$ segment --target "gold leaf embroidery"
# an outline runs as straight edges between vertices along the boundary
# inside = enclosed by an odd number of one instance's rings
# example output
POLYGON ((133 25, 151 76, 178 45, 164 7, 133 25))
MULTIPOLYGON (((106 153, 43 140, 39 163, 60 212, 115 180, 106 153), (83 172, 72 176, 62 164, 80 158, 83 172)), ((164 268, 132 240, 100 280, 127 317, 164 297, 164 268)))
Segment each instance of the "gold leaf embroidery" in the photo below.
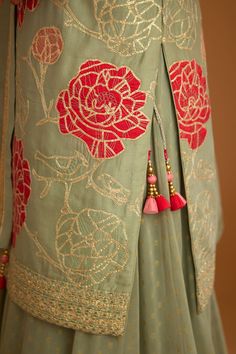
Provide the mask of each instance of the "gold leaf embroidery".
POLYGON ((207 185, 205 190, 201 190, 199 194, 191 193, 191 189, 198 183, 202 181, 208 185, 212 184, 215 178, 215 171, 212 165, 207 162, 203 159, 197 159, 197 151, 184 151, 182 154, 184 161, 186 178, 185 182, 186 192, 190 197, 188 199, 188 208, 192 232, 194 236, 191 240, 193 254, 196 272, 196 288, 199 312, 203 311, 208 302, 209 296, 211 295, 214 284, 215 264, 216 242, 215 235, 217 234, 216 225, 217 216, 215 208, 215 198, 213 193, 207 187, 207 185))
POLYGON ((185 49, 191 50, 196 42, 197 32, 198 13, 197 6, 195 0, 166 0, 163 9, 164 34, 163 41, 168 42, 173 42, 181 49, 185 49))
POLYGON ((107 47, 111 50, 118 53, 123 56, 131 56, 146 51, 153 40, 162 40, 166 42, 173 42, 181 49, 192 49, 196 41, 197 33, 198 11, 196 2, 193 0, 166 0, 163 7, 154 0, 125 0, 118 3, 107 0, 93 0, 94 10, 94 14, 98 27, 97 31, 86 27, 77 16, 69 4, 69 1, 51 0, 56 6, 62 9, 67 17, 64 25, 73 27, 93 37, 106 43, 107 47), (163 30, 162 19, 164 26, 164 37, 163 30))
POLYGON ((101 210, 87 209, 83 209, 81 212, 72 214, 62 215, 58 220, 56 227, 56 251, 59 263, 62 270, 70 280, 82 286, 92 286, 102 282, 110 275, 122 271, 126 265, 128 260, 128 249, 127 236, 123 222, 115 215, 101 210))
MULTIPOLYGON (((40 181, 46 183, 40 197, 42 198, 46 197, 53 182, 62 182, 65 186, 64 204, 57 222, 55 233, 55 253, 57 256, 57 262, 41 244, 39 235, 31 232, 25 224, 26 231, 35 244, 38 250, 38 255, 65 274, 67 278, 78 283, 82 283, 87 286, 99 283, 112 274, 123 270, 127 263, 128 259, 128 248, 127 237, 124 224, 116 215, 100 210, 88 209, 84 209, 78 212, 72 210, 69 204, 69 201, 72 185, 81 181, 86 178, 91 178, 98 167, 102 162, 90 158, 90 164, 84 155, 76 151, 74 155, 68 156, 46 156, 39 151, 36 151, 35 158, 42 163, 37 165, 39 172, 37 172, 33 168, 33 175, 40 181), (40 170, 44 171, 44 176, 39 174, 40 170), (91 230, 87 236, 87 229, 91 230)), ((105 196, 113 198, 118 196, 112 193, 105 196)), ((114 181, 110 175, 105 176, 114 183, 114 181)), ((120 183, 118 192, 122 191, 122 187, 120 183)), ((102 195, 106 195, 106 190, 102 190, 102 195)), ((100 194, 101 190, 96 189, 100 194)), ((122 203, 127 202, 126 198, 122 203)), ((122 201, 118 199, 119 203, 122 201)))
POLYGON ((55 155, 46 156, 46 155, 37 150, 34 156, 37 161, 38 161, 37 170, 33 169, 33 174, 37 180, 44 183, 44 187, 40 195, 40 199, 46 197, 52 184, 56 182, 64 183, 65 187, 65 200, 62 212, 72 211, 69 205, 69 196, 73 184, 81 182, 83 180, 87 179, 86 189, 91 188, 101 195, 114 201, 118 206, 129 202, 131 191, 123 186, 120 182, 108 173, 99 173, 98 169, 104 164, 105 160, 96 159, 92 159, 79 151, 74 151, 74 154, 69 156, 55 155), (41 171, 43 171, 43 176, 41 171))
POLYGON ((160 39, 162 34, 160 24, 161 6, 157 4, 157 0, 138 0, 132 1, 128 0, 117 3, 104 0, 94 0, 95 17, 97 21, 102 38, 110 49, 123 55, 128 56, 144 52, 149 47, 150 43, 154 40, 160 39))
POLYGON ((87 208, 75 213, 62 214, 58 219, 56 227, 54 244, 56 259, 51 256, 46 248, 44 248, 40 241, 40 236, 36 233, 32 233, 26 224, 24 226, 27 233, 38 249, 38 255, 54 267, 62 272, 68 281, 73 282, 79 287, 90 287, 103 282, 108 276, 122 271, 126 266, 129 258, 128 249, 128 241, 124 222, 115 215, 102 210, 98 210, 87 208))
POLYGON ((62 9, 67 17, 65 24, 67 26, 71 26, 85 33, 106 43, 107 47, 113 51, 118 53, 123 56, 129 56, 144 52, 150 45, 152 41, 160 39, 162 34, 161 29, 161 16, 162 10, 161 5, 157 4, 156 0, 127 0, 117 3, 115 1, 101 0, 93 0, 94 14, 98 27, 98 31, 95 31, 85 26, 76 15, 70 6, 69 1, 51 0, 56 6, 62 9))
POLYGON ((215 264, 215 238, 211 236, 216 234, 216 216, 213 208, 214 202, 214 196, 207 190, 200 192, 193 205, 190 204, 190 212, 192 215, 192 220, 196 220, 193 224, 193 231, 194 235, 193 244, 193 252, 196 258, 197 265, 199 268, 197 274, 197 293, 199 305, 199 310, 202 311, 208 303, 208 299, 212 292, 214 282, 215 264))
POLYGON ((47 156, 43 154, 37 150, 34 156, 36 160, 40 162, 38 165, 38 172, 33 168, 33 175, 40 181, 44 182, 45 184, 43 191, 41 193, 40 197, 43 198, 47 195, 51 186, 55 182, 60 182, 64 183, 65 187, 65 192, 64 205, 61 211, 65 213, 72 210, 69 205, 69 197, 72 185, 79 182, 89 176, 90 173, 96 169, 99 164, 95 162, 91 169, 86 169, 88 166, 88 162, 84 155, 78 151, 74 151, 74 155, 67 156, 55 155, 47 156), (44 176, 40 173, 41 169, 44 173, 44 176))
POLYGON ((129 198, 131 192, 112 176, 111 175, 106 173, 102 173, 101 175, 98 175, 95 182, 92 175, 89 176, 88 182, 86 188, 92 187, 92 188, 105 197, 111 198, 114 201, 118 204, 125 204, 128 202, 129 198))

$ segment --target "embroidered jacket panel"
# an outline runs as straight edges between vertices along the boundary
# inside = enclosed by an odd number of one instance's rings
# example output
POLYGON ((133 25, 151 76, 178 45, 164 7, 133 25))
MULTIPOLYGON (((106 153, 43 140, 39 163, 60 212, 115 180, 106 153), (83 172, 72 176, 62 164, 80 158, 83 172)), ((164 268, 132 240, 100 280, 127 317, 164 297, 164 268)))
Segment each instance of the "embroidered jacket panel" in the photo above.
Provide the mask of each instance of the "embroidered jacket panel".
MULTIPOLYGON (((222 234, 222 215, 215 158, 204 46, 199 5, 195 0, 147 0, 110 2, 101 0, 87 2, 50 0, 23 1, 17 8, 16 39, 14 35, 14 7, 5 3, 0 7, 2 46, 0 91, 1 107, 1 219, 0 248, 11 248, 7 277, 9 294, 14 302, 33 315, 56 324, 93 333, 120 335, 124 333, 137 256, 137 244, 146 192, 146 172, 154 115, 154 103, 164 105, 168 102, 158 102, 158 70, 162 52, 164 56, 176 118, 178 145, 169 143, 169 155, 175 168, 175 154, 180 153, 185 195, 187 203, 192 250, 196 276, 196 292, 199 311, 203 311, 212 292, 214 280, 216 244, 222 234)), ((181 184, 177 173, 176 184, 181 184)))

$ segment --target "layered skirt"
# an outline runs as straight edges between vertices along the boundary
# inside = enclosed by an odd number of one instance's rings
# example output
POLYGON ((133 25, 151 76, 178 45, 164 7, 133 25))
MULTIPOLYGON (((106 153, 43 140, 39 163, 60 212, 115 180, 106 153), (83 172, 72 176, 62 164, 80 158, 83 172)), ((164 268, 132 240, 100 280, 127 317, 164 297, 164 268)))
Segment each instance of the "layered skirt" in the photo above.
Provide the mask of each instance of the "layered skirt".
MULTIPOLYGON (((142 213, 138 238, 137 259, 135 267, 135 275, 124 334, 120 336, 87 333, 58 325, 33 316, 15 303, 14 299, 6 292, 1 291, 2 312, 1 321, 0 354, 146 354, 223 354, 227 353, 221 321, 214 290, 205 309, 199 313, 197 309, 197 301, 194 262, 192 253, 189 220, 186 207, 176 211, 167 210, 153 215, 142 213)), ((175 177, 175 187, 181 194, 185 195, 177 122, 163 49, 161 48, 159 58, 152 58, 158 62, 157 69, 157 79, 153 77, 156 87, 156 100, 175 177)), ((168 194, 165 165, 163 150, 163 141, 159 124, 155 116, 153 116, 149 143, 154 171, 158 176, 159 189, 166 195, 168 194)), ((19 21, 23 21, 23 15, 28 17, 32 8, 28 5, 21 14, 19 21)), ((145 184, 143 204, 148 188, 145 184)), ((23 244, 23 236, 19 236, 23 244)))

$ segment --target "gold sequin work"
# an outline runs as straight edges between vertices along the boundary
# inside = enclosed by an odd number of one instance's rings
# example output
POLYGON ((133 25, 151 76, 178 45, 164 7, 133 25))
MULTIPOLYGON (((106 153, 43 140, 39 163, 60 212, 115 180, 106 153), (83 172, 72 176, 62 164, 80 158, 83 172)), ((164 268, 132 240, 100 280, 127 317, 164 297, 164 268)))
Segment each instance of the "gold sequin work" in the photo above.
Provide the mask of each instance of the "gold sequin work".
POLYGON ((110 292, 91 290, 79 290, 75 284, 46 277, 35 272, 21 264, 12 255, 7 277, 9 297, 17 304, 26 311, 39 318, 58 325, 83 331, 96 334, 102 334, 121 335, 124 329, 126 313, 129 297, 127 293, 110 292))

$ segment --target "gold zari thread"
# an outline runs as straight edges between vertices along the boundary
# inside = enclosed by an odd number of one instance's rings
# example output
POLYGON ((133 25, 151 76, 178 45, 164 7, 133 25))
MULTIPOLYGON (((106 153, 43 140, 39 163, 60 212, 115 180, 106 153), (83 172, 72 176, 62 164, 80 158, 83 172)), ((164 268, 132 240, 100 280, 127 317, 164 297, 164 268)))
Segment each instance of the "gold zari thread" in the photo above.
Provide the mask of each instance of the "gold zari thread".
POLYGON ((9 295, 13 302, 32 315, 48 322, 77 330, 97 334, 108 334, 117 336, 123 334, 125 325, 126 314, 129 297, 127 293, 114 293, 96 290, 79 289, 72 283, 54 279, 51 279, 33 271, 27 267, 21 264, 12 255, 7 274, 9 295))

